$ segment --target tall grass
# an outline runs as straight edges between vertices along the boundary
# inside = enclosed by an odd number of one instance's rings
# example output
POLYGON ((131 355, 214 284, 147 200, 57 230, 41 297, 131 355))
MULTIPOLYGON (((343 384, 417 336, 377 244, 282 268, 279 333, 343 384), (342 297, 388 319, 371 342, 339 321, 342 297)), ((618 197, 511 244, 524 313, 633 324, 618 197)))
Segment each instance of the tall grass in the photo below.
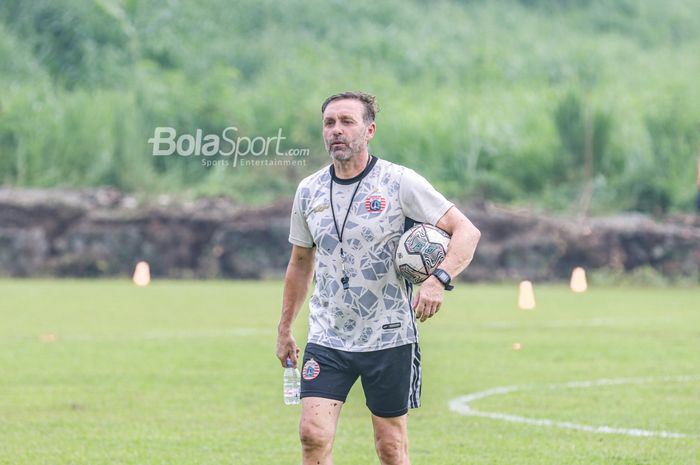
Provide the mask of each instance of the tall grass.
POLYGON ((378 95, 381 110, 372 152, 418 169, 452 198, 528 203, 566 210, 576 209, 585 183, 583 137, 590 117, 594 145, 591 177, 593 210, 687 210, 693 207, 695 152, 699 138, 700 89, 697 85, 700 9, 692 0, 605 1, 589 0, 554 2, 550 0, 408 2, 393 0, 363 4, 350 3, 199 0, 195 2, 161 2, 140 0, 5 0, 0 7, 0 184, 21 186, 115 186, 132 191, 171 192, 185 195, 224 194, 252 204, 290 195, 299 178, 328 162, 320 139, 319 104, 328 94, 347 89, 364 89, 378 95), (227 126, 236 126, 242 136, 273 136, 281 127, 286 137, 284 148, 308 148, 312 152, 305 167, 206 169, 197 157, 153 157, 147 141, 157 126, 172 126, 180 133, 220 133, 227 126))

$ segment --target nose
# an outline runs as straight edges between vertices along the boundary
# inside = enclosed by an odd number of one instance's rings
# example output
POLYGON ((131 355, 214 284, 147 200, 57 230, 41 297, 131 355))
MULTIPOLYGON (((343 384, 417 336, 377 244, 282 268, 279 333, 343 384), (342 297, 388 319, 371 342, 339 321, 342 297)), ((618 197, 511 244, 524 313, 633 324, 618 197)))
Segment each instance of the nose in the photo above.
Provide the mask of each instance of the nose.
POLYGON ((336 122, 330 129, 332 134, 336 135, 342 133, 342 129, 340 125, 336 122))

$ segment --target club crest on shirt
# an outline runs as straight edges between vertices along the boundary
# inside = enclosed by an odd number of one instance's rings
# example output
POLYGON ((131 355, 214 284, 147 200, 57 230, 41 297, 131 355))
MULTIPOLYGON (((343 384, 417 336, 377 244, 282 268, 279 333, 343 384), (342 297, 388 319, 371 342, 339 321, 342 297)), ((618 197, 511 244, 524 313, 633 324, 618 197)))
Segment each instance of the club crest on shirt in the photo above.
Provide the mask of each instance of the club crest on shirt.
POLYGON ((386 205, 386 199, 379 195, 373 195, 368 197, 365 201, 365 205, 367 212, 381 212, 385 209, 386 205))
POLYGON ((320 371, 320 367, 318 363, 312 358, 307 361, 304 365, 302 371, 302 375, 304 379, 308 381, 315 379, 319 375, 320 371))

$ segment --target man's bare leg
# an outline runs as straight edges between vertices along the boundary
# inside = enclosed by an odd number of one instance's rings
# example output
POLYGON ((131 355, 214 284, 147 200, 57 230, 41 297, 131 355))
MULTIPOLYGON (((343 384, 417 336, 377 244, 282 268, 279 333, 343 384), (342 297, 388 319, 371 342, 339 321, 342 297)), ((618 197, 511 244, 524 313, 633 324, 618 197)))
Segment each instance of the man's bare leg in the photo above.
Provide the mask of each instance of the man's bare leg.
POLYGON ((300 438, 302 446, 304 465, 332 465, 332 447, 336 431, 337 423, 343 402, 330 399, 314 397, 307 397, 302 399, 302 414, 300 422, 300 438))
POLYGON ((374 430, 376 451, 382 465, 410 465, 408 450, 407 414, 399 417, 385 418, 372 415, 372 418, 374 430))

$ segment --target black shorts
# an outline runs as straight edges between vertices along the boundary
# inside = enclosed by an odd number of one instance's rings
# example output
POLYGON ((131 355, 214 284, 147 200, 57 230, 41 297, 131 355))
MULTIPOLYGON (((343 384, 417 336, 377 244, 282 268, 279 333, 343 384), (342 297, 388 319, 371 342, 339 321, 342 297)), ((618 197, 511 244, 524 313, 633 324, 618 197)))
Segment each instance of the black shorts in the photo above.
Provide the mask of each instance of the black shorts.
POLYGON ((409 344, 382 350, 367 352, 350 352, 329 348, 312 343, 308 343, 304 351, 300 397, 320 397, 345 402, 348 394, 355 381, 360 376, 366 399, 366 405, 373 414, 380 417, 395 417, 405 415, 409 408, 417 408, 420 404, 421 377, 420 352, 417 343, 409 344))

